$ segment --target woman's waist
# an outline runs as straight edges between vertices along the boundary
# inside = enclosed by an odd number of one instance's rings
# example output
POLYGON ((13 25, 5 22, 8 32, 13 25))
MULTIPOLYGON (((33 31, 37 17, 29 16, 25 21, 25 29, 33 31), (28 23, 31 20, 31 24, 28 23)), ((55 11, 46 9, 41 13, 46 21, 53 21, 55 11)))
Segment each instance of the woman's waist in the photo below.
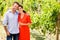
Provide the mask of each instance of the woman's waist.
POLYGON ((29 28, 28 25, 20 25, 19 28, 29 28))
POLYGON ((19 26, 27 27, 29 25, 21 25, 19 26))

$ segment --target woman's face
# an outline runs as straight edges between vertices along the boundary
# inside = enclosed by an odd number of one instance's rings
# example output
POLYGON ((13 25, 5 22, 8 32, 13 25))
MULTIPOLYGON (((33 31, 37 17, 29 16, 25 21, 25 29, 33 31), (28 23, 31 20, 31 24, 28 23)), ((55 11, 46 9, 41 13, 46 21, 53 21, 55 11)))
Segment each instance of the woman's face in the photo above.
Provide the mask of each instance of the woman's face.
POLYGON ((23 8, 19 7, 19 12, 23 12, 23 8))

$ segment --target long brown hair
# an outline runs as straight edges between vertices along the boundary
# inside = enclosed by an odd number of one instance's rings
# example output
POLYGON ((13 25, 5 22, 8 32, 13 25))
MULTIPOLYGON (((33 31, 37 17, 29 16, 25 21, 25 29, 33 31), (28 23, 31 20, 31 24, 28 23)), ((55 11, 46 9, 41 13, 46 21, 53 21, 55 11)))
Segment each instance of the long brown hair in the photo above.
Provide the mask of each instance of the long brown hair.
MULTIPOLYGON (((19 4, 19 7, 23 8, 23 6, 19 4)), ((23 10, 24 13, 27 13, 25 12, 27 11, 23 10)))

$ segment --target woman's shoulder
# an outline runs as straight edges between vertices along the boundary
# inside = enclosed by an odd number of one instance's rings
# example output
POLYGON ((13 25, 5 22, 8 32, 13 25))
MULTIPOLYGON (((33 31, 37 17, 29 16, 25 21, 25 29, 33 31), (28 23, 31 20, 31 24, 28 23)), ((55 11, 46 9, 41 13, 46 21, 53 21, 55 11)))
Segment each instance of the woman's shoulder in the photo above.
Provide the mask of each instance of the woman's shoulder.
POLYGON ((21 13, 18 13, 19 16, 21 13))
POLYGON ((28 13, 26 13, 26 16, 30 16, 30 14, 28 13))

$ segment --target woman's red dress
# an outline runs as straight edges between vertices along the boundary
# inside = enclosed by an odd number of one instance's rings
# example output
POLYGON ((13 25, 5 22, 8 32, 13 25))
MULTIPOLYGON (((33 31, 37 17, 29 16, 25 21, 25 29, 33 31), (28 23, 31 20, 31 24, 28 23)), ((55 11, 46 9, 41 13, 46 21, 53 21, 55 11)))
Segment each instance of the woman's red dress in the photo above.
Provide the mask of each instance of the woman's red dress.
MULTIPOLYGON (((20 25, 19 27, 19 31, 20 31, 18 40, 30 40, 30 31, 28 25, 20 25)), ((27 23, 31 23, 30 16, 26 14, 24 14, 24 16, 21 20, 20 13, 18 16, 18 22, 21 22, 26 24, 27 23)))

